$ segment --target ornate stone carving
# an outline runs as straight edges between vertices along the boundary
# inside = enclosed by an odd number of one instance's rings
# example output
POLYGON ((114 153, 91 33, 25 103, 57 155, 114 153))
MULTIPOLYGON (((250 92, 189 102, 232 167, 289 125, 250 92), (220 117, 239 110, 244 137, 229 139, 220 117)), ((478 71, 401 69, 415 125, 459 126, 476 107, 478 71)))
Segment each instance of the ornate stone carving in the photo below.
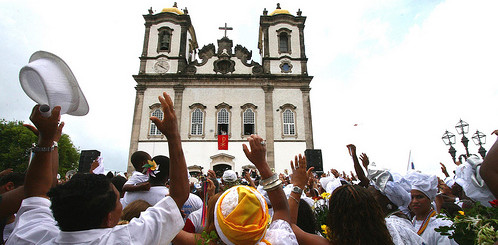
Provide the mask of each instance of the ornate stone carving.
POLYGON ((204 109, 208 108, 204 105, 200 103, 195 103, 191 105, 190 104, 189 109, 200 108, 204 109))
POLYGON ((199 65, 201 66, 207 63, 208 60, 215 55, 215 47, 213 43, 206 45, 200 50, 198 54, 202 61, 199 65))
POLYGON ((217 109, 224 108, 232 109, 232 106, 231 106, 224 102, 221 103, 214 107, 217 109))
POLYGON ((235 70, 235 62, 229 59, 231 58, 228 56, 223 55, 223 56, 218 59, 219 60, 214 61, 214 67, 213 71, 214 71, 217 73, 225 74, 234 72, 235 70))

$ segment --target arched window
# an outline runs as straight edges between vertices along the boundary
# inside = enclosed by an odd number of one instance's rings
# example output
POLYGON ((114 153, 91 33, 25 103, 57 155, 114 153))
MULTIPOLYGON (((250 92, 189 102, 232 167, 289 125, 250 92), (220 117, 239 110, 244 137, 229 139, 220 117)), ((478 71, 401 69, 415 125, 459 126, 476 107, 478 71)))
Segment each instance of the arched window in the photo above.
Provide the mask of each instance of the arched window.
MULTIPOLYGON (((161 133, 158 129, 156 125, 151 121, 150 128, 149 136, 150 135, 161 135, 161 133)), ((163 118, 163 113, 160 108, 156 108, 156 109, 152 111, 151 116, 159 118, 161 121, 163 118)))
POLYGON ((283 134, 286 135, 294 135, 296 134, 295 127, 295 116, 293 111, 289 109, 285 109, 285 110, 283 113, 283 134))
POLYGON ((190 106, 189 107, 191 111, 190 112, 190 128, 188 138, 194 137, 200 137, 204 138, 205 136, 205 112, 206 106, 203 105, 199 103, 195 103, 190 106))
POLYGON ((171 42, 172 32, 173 30, 167 27, 163 27, 158 30, 159 31, 158 38, 158 52, 170 52, 171 50, 171 42))
POLYGON ((245 110, 243 114, 243 125, 244 135, 250 135, 256 133, 254 132, 255 126, 255 114, 251 108, 249 108, 245 110))
POLYGON ((218 133, 216 134, 221 135, 227 135, 229 131, 229 113, 226 108, 222 108, 218 113, 217 117, 218 133))
POLYGON ((288 33, 282 32, 279 36, 279 49, 280 53, 288 53, 289 51, 288 33))
POLYGON ((191 135, 202 135, 203 133, 203 120, 204 116, 202 111, 198 108, 196 108, 196 109, 192 111, 191 120, 191 135))

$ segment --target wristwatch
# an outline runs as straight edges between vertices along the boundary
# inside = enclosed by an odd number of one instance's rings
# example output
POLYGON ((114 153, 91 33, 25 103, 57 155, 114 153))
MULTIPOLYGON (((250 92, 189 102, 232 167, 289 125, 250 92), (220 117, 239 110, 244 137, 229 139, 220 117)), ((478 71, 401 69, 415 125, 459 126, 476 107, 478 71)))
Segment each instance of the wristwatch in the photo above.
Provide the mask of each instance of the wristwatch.
POLYGON ((293 186, 292 191, 293 192, 298 194, 301 195, 303 191, 300 187, 296 186, 293 186))
POLYGON ((43 147, 33 146, 31 150, 33 153, 40 152, 49 152, 53 151, 55 147, 58 147, 58 143, 55 141, 54 141, 52 146, 48 147, 43 147))

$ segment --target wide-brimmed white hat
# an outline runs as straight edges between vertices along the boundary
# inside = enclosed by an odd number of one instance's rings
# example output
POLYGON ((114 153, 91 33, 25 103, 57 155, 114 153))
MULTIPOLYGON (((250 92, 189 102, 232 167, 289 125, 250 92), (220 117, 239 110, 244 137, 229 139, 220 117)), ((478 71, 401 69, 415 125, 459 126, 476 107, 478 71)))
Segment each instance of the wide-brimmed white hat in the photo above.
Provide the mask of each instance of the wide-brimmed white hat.
POLYGON ((82 92, 74 75, 68 65, 59 57, 51 53, 43 51, 37 51, 31 56, 27 65, 21 68, 19 78, 22 88, 27 95, 38 104, 43 105, 48 105, 51 109, 56 106, 61 106, 61 114, 67 114, 77 116, 82 116, 87 114, 89 110, 88 104, 82 92))

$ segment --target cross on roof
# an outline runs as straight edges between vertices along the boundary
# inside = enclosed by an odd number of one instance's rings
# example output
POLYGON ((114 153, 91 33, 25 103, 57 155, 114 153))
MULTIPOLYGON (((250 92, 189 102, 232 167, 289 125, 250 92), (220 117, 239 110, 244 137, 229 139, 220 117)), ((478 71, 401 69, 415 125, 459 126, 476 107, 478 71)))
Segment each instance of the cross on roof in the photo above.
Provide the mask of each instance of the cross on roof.
POLYGON ((219 27, 220 30, 224 30, 224 37, 227 37, 227 30, 233 30, 233 29, 232 27, 228 27, 227 24, 226 22, 224 27, 219 27))

